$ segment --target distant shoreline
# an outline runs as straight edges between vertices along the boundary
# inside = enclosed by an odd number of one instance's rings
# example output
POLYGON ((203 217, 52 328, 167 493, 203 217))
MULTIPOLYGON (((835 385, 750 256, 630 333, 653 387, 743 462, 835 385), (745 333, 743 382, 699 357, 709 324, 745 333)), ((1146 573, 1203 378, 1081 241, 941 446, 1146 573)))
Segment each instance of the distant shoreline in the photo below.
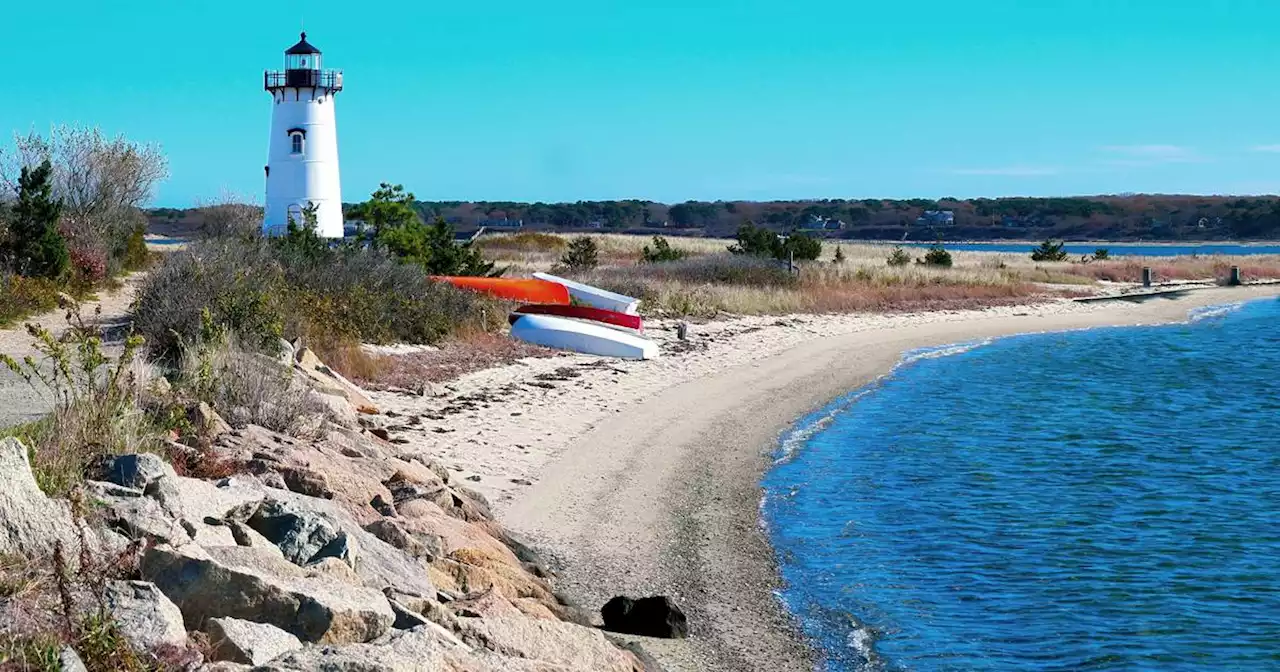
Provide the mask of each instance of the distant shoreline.
MULTIPOLYGON (((590 609, 616 594, 669 594, 689 611, 695 637, 686 641, 643 640, 642 645, 669 670, 811 669, 815 656, 773 594, 780 586, 775 557, 759 523, 760 479, 770 467, 779 436, 804 415, 890 371, 907 350, 1023 333, 1176 322, 1198 307, 1280 295, 1280 286, 1205 289, 1174 299, 1157 298, 1138 304, 1081 307, 1058 304, 1026 308, 1024 312, 971 311, 894 317, 846 333, 812 337, 768 356, 727 367, 706 366, 702 375, 663 388, 595 419, 546 460, 528 488, 513 494, 501 508, 504 522, 533 536, 564 564, 560 586, 590 609)), ((736 339, 732 348, 748 348, 772 338, 768 328, 736 339)), ((559 407, 558 414, 588 413, 590 409, 559 407)))

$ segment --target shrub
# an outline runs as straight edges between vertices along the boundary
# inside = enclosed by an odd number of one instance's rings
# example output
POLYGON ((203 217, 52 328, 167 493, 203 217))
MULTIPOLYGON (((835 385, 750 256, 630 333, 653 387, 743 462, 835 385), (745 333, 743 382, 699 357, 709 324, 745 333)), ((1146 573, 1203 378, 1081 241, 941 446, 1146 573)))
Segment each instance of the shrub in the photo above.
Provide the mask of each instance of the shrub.
POLYGON ((928 266, 932 266, 950 268, 953 264, 952 255, 943 248, 941 244, 936 244, 927 251, 923 259, 918 261, 917 263, 928 266))
POLYGON ((61 202, 52 196, 52 165, 46 160, 35 168, 24 166, 19 177, 17 202, 12 206, 7 238, 4 242, 3 252, 11 268, 20 275, 49 278, 61 278, 69 266, 69 255, 65 241, 57 228, 63 207, 61 202))
POLYGON ((777 234, 763 227, 757 227, 753 222, 747 222, 740 225, 735 236, 737 242, 733 245, 729 246, 728 251, 736 255, 741 255, 761 257, 776 257, 780 244, 777 234))
POLYGON ((184 348, 178 384, 200 400, 208 403, 233 423, 258 425, 272 430, 297 436, 306 436, 320 428, 315 425, 307 425, 308 417, 327 414, 326 407, 310 395, 311 386, 295 377, 292 369, 269 357, 250 352, 236 345, 234 336, 214 326, 206 315, 201 340, 184 348), (232 413, 232 409, 243 409, 243 413, 232 413))
POLYGON ((895 246, 891 252, 887 259, 887 264, 892 267, 905 266, 911 262, 911 257, 904 249, 899 246, 895 246))
POLYGON ((55 281, 44 278, 29 278, 0 272, 0 327, 4 327, 25 316, 50 311, 58 306, 59 284, 55 281))
POLYGON ((115 361, 103 354, 101 336, 81 320, 78 307, 68 305, 71 327, 66 337, 59 339, 43 327, 28 324, 28 331, 36 341, 36 349, 53 364, 47 367, 30 357, 21 362, 8 355, 0 354, 0 362, 52 401, 54 410, 49 416, 25 430, 31 443, 33 472, 42 490, 51 496, 64 496, 81 481, 88 465, 99 456, 146 451, 156 447, 155 429, 140 408, 140 394, 146 383, 145 372, 136 356, 143 340, 135 336, 126 337, 123 352, 115 361))
POLYGON ((817 259, 821 256, 822 248, 821 242, 817 239, 802 233, 793 233, 786 238, 779 253, 775 255, 778 259, 785 260, 789 258, 799 261, 812 261, 817 259))
POLYGON ((747 222, 740 226, 736 235, 737 243, 728 248, 731 253, 738 255, 765 257, 772 257, 779 260, 793 259, 799 261, 807 261, 816 260, 821 254, 822 246, 820 241, 802 233, 791 233, 785 240, 769 229, 747 222))
POLYGON ((594 269, 599 265, 598 258, 598 245, 593 239, 587 236, 579 236, 569 242, 567 251, 559 261, 567 270, 579 272, 594 269))
POLYGON ((842 247, 837 246, 834 257, 833 262, 838 265, 843 264, 846 258, 842 247))
POLYGON ((1046 261, 1055 262, 1067 260, 1068 255, 1064 248, 1064 244, 1060 241, 1046 240, 1036 249, 1031 252, 1031 260, 1041 262, 1046 261))
POLYGON ((653 249, 646 245, 642 250, 642 263, 658 263, 678 261, 686 257, 686 252, 676 248, 672 248, 669 243, 663 236, 653 236, 653 249))
POLYGON ((176 359, 182 342, 194 342, 201 334, 203 313, 208 311, 216 323, 237 334, 244 342, 258 348, 275 348, 283 332, 284 306, 284 270, 274 257, 270 246, 264 241, 244 241, 221 239, 193 243, 188 249, 170 254, 162 265, 151 273, 139 291, 134 318, 135 327, 147 339, 153 355, 168 359, 176 359))
POLYGON ((1101 261, 1102 260, 1110 260, 1109 252, 1109 248, 1096 248, 1093 254, 1093 259, 1101 261))
POLYGON ((154 353, 175 360, 183 342, 192 343, 202 335, 205 310, 213 323, 236 335, 240 345, 251 350, 276 351, 280 337, 309 339, 321 349, 355 341, 381 343, 433 343, 456 331, 496 329, 506 315, 492 299, 429 280, 421 266, 399 262, 381 250, 353 247, 316 249, 309 246, 302 232, 297 242, 223 239, 196 242, 186 250, 167 255, 164 263, 153 272, 140 290, 134 323, 150 344, 154 353))
POLYGON ((147 247, 145 236, 146 226, 136 226, 127 239, 122 260, 123 270, 130 272, 144 270, 151 265, 153 258, 147 247))

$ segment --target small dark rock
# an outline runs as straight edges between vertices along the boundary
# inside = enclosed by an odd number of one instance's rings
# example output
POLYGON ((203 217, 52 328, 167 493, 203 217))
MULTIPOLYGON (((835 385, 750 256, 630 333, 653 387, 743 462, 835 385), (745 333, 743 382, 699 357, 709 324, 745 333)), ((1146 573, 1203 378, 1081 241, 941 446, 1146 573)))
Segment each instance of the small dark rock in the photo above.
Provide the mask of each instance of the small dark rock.
POLYGON ((376 494, 369 504, 380 514, 387 517, 394 517, 398 515, 394 505, 383 498, 381 494, 376 494))
POLYGON ((101 465, 102 473, 106 477, 102 479, 121 486, 145 490, 148 485, 164 476, 171 474, 172 470, 163 459, 155 454, 137 454, 119 455, 104 461, 101 465))
POLYGON ((466 477, 466 480, 470 481, 477 482, 481 481, 481 477, 478 475, 473 475, 466 477))
POLYGON ((385 441, 390 439, 389 433, 387 429, 382 427, 373 427, 368 430, 370 434, 376 437, 385 441))
POLYGON ((650 637, 683 639, 688 637, 688 626, 686 616, 678 606, 665 596, 655 596, 633 600, 624 596, 613 597, 602 607, 601 612, 605 629, 616 632, 650 637))

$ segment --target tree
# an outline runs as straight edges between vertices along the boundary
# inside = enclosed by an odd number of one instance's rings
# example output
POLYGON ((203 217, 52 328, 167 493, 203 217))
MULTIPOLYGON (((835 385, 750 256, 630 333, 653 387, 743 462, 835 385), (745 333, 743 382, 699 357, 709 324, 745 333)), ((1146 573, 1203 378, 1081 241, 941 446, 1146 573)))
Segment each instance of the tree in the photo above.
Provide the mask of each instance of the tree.
POLYGON ((1067 259, 1068 255, 1064 249, 1064 245, 1061 241, 1046 240, 1036 249, 1031 254, 1032 261, 1063 261, 1067 259))
POLYGON ((598 266, 598 247, 596 242, 588 236, 580 236, 573 239, 569 244, 568 249, 559 262, 571 271, 584 271, 593 269, 598 266))
POLYGON ((46 159, 33 169, 27 165, 22 168, 17 186, 17 200, 10 210, 10 224, 3 251, 14 271, 21 275, 36 277, 59 278, 67 271, 70 257, 65 240, 57 229, 64 204, 53 197, 52 164, 46 159))
POLYGON ((1097 248, 1093 254, 1093 260, 1109 260, 1109 248, 1097 248))
POLYGON ((403 261, 420 265, 430 275, 457 276, 499 276, 502 271, 495 271, 495 263, 485 261, 480 251, 469 243, 460 244, 455 241, 455 230, 442 217, 438 217, 429 225, 423 223, 415 214, 412 220, 402 224, 389 225, 384 224, 375 239, 376 243, 403 261))
POLYGON ((348 214, 349 218, 363 222, 360 233, 366 229, 370 230, 371 235, 376 238, 386 229, 398 226, 406 226, 415 222, 422 224, 421 219, 414 207, 415 199, 414 194, 405 192, 404 187, 383 182, 378 189, 373 192, 370 199, 351 208, 348 214))
POLYGON ((683 250, 671 247, 669 243, 664 237, 655 235, 653 238, 654 247, 644 246, 642 250, 642 263, 658 263, 676 261, 683 259, 687 253, 683 250))
POLYGON ((837 246, 834 257, 833 262, 834 264, 839 265, 843 264, 845 260, 845 255, 841 246, 837 246))
POLYGON ((909 254, 899 246, 895 246, 891 252, 887 259, 887 264, 892 267, 903 266, 908 264, 911 262, 911 258, 909 254))

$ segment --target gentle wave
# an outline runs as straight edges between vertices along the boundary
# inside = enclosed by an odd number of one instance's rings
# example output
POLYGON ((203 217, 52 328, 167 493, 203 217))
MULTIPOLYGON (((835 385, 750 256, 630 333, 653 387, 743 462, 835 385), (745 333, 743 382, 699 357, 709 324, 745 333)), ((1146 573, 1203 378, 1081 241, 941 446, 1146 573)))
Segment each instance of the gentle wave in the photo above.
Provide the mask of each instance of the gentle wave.
POLYGON ((1200 307, 1190 310, 1187 317, 1188 322, 1193 323, 1204 320, 1222 317, 1241 310, 1245 304, 1244 302, 1235 302, 1237 303, 1224 304, 1200 307))

